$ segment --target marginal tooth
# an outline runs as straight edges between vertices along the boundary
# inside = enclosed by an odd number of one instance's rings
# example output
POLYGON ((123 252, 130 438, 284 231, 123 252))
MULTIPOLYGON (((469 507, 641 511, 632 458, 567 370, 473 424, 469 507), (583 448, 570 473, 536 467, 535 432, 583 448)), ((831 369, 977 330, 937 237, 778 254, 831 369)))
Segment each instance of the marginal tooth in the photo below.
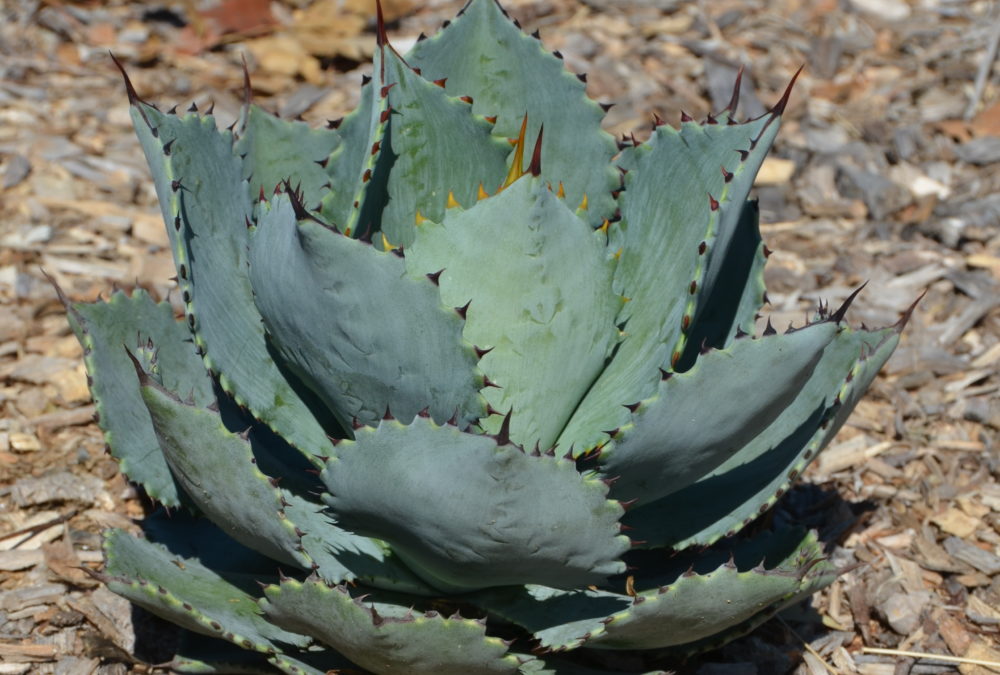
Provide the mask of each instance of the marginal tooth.
POLYGON ((528 118, 527 112, 523 118, 518 138, 511 142, 515 149, 511 165, 508 173, 500 189, 506 188, 517 180, 525 173, 523 167, 523 159, 528 118))
POLYGON ((447 199, 446 208, 453 208, 461 206, 455 197, 453 192, 449 191, 447 199))

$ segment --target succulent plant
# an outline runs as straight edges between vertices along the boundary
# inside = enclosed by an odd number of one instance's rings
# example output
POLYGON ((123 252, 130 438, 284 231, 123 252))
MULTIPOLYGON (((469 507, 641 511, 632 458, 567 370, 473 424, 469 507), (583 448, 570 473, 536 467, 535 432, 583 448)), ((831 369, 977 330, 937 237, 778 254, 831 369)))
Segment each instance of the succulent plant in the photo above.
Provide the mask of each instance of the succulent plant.
POLYGON ((140 290, 91 304, 68 304, 70 320, 82 343, 102 430, 124 473, 165 508, 144 521, 144 539, 114 529, 106 535, 104 580, 112 590, 188 630, 172 666, 189 672, 326 671, 422 674, 613 672, 615 650, 637 650, 651 668, 660 649, 707 649, 748 631, 837 575, 813 532, 745 527, 769 509, 837 431, 895 346, 905 320, 882 330, 852 329, 844 321, 850 299, 835 312, 823 307, 801 328, 754 331, 765 297, 763 270, 768 251, 761 241, 751 183, 777 132, 790 89, 765 116, 737 122, 738 80, 728 108, 700 123, 683 116, 679 129, 659 124, 648 141, 616 140, 601 129, 603 108, 586 97, 584 84, 491 0, 472 0, 455 20, 402 56, 388 43, 381 21, 373 73, 353 114, 322 129, 276 118, 249 101, 231 130, 218 130, 211 114, 165 112, 139 99, 125 76, 137 133, 152 172, 174 255, 184 319, 140 290))

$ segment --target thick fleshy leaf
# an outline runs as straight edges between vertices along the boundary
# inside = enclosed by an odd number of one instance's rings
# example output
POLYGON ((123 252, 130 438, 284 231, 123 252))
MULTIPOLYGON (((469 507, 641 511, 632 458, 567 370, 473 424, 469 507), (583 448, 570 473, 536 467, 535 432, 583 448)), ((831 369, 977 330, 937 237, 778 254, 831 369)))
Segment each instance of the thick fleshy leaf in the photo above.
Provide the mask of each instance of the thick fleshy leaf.
POLYGON ((105 537, 106 568, 100 576, 110 589, 157 615, 192 631, 225 639, 246 649, 263 652, 282 649, 282 645, 305 646, 309 642, 308 638, 281 629, 271 624, 261 616, 255 592, 260 575, 219 574, 204 566, 197 559, 187 559, 170 553, 166 548, 129 535, 121 530, 110 530, 105 537))
POLYGON ((565 188, 567 201, 574 209, 587 197, 588 209, 585 215, 591 226, 598 226, 615 212, 615 202, 610 193, 619 186, 618 174, 609 162, 618 150, 613 137, 601 129, 603 110, 586 96, 586 85, 566 69, 560 59, 543 49, 540 41, 523 33, 494 0, 472 0, 458 17, 433 37, 417 43, 405 58, 411 66, 420 68, 423 76, 431 81, 446 77, 446 91, 455 96, 472 96, 474 113, 497 117, 493 134, 503 138, 517 138, 523 118, 527 114, 531 130, 543 129, 541 178, 555 186, 561 182, 565 188))
POLYGON ((721 465, 694 483, 658 500, 637 508, 625 516, 624 522, 635 530, 632 536, 652 547, 669 546, 677 549, 713 543, 723 536, 737 532, 769 509, 815 456, 834 436, 898 342, 900 325, 878 331, 867 331, 844 328, 825 350, 810 379, 796 398, 770 425, 721 465))
MULTIPOLYGON (((358 104, 347 116, 333 123, 340 138, 340 144, 331 154, 325 168, 328 179, 327 191, 324 196, 319 211, 325 220, 334 224, 342 231, 349 219, 357 193, 358 178, 363 174, 363 166, 371 155, 373 127, 373 113, 375 98, 373 91, 379 88, 367 81, 361 88, 358 104)), ((389 105, 386 98, 385 105, 389 105)))
POLYGON ((609 229, 609 246, 619 257, 613 288, 629 299, 618 316, 618 324, 624 323, 625 338, 615 355, 580 406, 559 441, 565 446, 572 444, 580 454, 604 441, 603 430, 615 429, 627 423, 630 412, 622 407, 653 395, 660 369, 671 369, 679 362, 685 344, 685 333, 696 319, 721 270, 755 175, 778 129, 778 116, 770 115, 750 123, 729 125, 700 125, 686 121, 679 130, 660 125, 649 141, 630 154, 631 167, 625 178, 625 190, 619 198, 622 221, 609 229))
POLYGON ((374 71, 376 79, 363 86, 358 108, 345 118, 338 128, 342 141, 340 147, 331 155, 327 168, 330 190, 323 199, 320 210, 324 218, 347 236, 360 237, 380 230, 383 210, 388 199, 387 184, 394 158, 391 148, 389 125, 390 113, 388 93, 381 54, 377 49, 375 56, 374 71))
POLYGON ((645 587, 637 580, 634 595, 591 590, 562 591, 540 587, 530 587, 519 595, 498 593, 483 596, 480 601, 490 611, 527 628, 545 647, 558 650, 586 647, 605 649, 656 649, 694 642, 755 618, 769 617, 780 608, 829 584, 835 576, 835 569, 826 561, 814 532, 791 540, 789 534, 767 538, 768 547, 754 562, 746 565, 740 561, 748 556, 739 547, 761 550, 760 542, 751 542, 738 545, 731 559, 712 570, 700 573, 690 570, 645 587))
POLYGON ((187 405, 143 375, 142 398, 150 412, 162 449, 177 480, 200 510, 233 539, 278 561, 307 570, 314 569, 325 579, 334 583, 361 579, 380 586, 420 593, 425 588, 391 554, 381 543, 341 530, 323 512, 323 507, 281 488, 257 468, 249 439, 227 431, 218 414, 212 410, 187 405))
POLYGON ((262 609, 269 620, 286 629, 308 635, 331 647, 376 675, 465 675, 514 674, 518 672, 519 660, 507 653, 507 646, 499 638, 485 636, 485 623, 456 616, 446 618, 435 612, 417 613, 407 604, 396 604, 352 596, 345 586, 329 587, 315 580, 303 582, 287 580, 278 585, 265 588, 266 599, 261 601, 262 609))
POLYGON ((329 178, 324 168, 332 153, 340 146, 340 136, 335 129, 313 129, 303 121, 284 120, 255 105, 249 105, 244 111, 238 139, 235 144, 235 151, 243 160, 243 178, 248 181, 249 198, 253 201, 262 192, 269 197, 284 180, 302 193, 304 202, 310 205, 318 205, 324 194, 329 178))
POLYGON ((118 291, 106 302, 66 304, 69 321, 81 344, 100 426, 113 456, 118 460, 122 471, 129 479, 141 484, 150 496, 168 506, 178 506, 180 501, 176 486, 159 447, 149 414, 142 404, 134 369, 126 351, 126 346, 136 352, 147 351, 150 344, 154 345, 158 376, 167 386, 201 405, 209 405, 214 399, 211 380, 189 340, 190 335, 185 325, 175 320, 170 303, 156 303, 143 291, 137 290, 130 296, 118 291))
MULTIPOLYGON (((755 256, 760 238, 756 214, 749 215, 747 199, 759 169, 778 132, 785 98, 775 106, 774 110, 758 120, 726 127, 753 134, 746 144, 737 148, 738 163, 728 167, 718 194, 713 192, 709 207, 714 215, 711 232, 706 242, 705 250, 700 261, 694 310, 690 313, 689 328, 685 329, 683 318, 681 328, 685 335, 685 343, 691 340, 693 330, 705 317, 706 312, 713 314, 723 310, 713 304, 720 292, 739 296, 742 306, 745 298, 751 302, 763 303, 763 277, 754 278, 747 266, 747 259, 755 256)), ((723 144, 732 140, 709 126, 702 128, 710 144, 723 144)), ((745 325, 752 325, 751 321, 744 315, 745 325)))
MULTIPOLYGON (((406 255, 406 267, 412 272, 436 276, 445 305, 466 306, 465 339, 488 352, 478 365, 495 386, 484 389, 483 396, 496 411, 513 411, 509 438, 529 448, 539 442, 542 448, 550 447, 601 369, 619 337, 613 320, 622 300, 610 291, 612 265, 605 255, 603 235, 592 230, 540 181, 526 175, 496 195, 483 200, 468 210, 449 209, 442 224, 425 223, 418 228, 417 239, 406 255)), ((487 431, 497 431, 502 415, 495 415, 482 422, 487 431)))
POLYGON ((754 618, 770 617, 781 608, 826 586, 836 578, 836 570, 826 559, 815 534, 811 532, 801 542, 798 548, 775 567, 768 569, 761 566, 742 572, 735 565, 727 564, 706 575, 682 576, 670 585, 638 594, 629 609, 611 617, 602 630, 585 643, 588 647, 612 649, 645 649, 680 645, 705 638, 754 618))
POLYGON ((323 453, 329 446, 325 431, 273 359, 267 345, 259 314, 254 306, 247 271, 247 225, 252 209, 240 161, 233 152, 231 133, 217 131, 213 118, 190 115, 181 118, 160 112, 143 103, 133 100, 132 115, 137 133, 150 166, 170 237, 189 326, 207 367, 217 375, 220 386, 251 413, 305 453, 323 453))
POLYGON ((694 364, 702 348, 725 349, 740 335, 754 333, 757 315, 765 303, 764 269, 768 254, 759 232, 759 209, 756 201, 746 201, 722 266, 721 276, 704 299, 703 306, 686 337, 686 345, 676 368, 680 373, 689 370, 694 364), (743 289, 739 294, 735 289, 743 289))
POLYGON ((658 499, 693 483, 732 457, 783 413, 809 381, 827 346, 839 334, 837 323, 826 321, 783 335, 769 335, 757 339, 743 338, 724 351, 713 351, 701 357, 690 371, 668 375, 660 383, 654 397, 638 403, 628 424, 622 427, 600 453, 602 472, 617 479, 612 490, 616 498, 624 500, 637 499, 639 505, 658 499))
POLYGON ((277 196, 251 236, 250 269, 257 304, 276 349, 349 429, 352 418, 371 425, 388 411, 407 421, 425 407, 440 423, 455 415, 467 425, 485 413, 478 391, 482 381, 476 370, 477 353, 462 338, 462 320, 456 312, 442 307, 437 287, 425 277, 407 273, 406 264, 396 253, 381 251, 364 242, 347 237, 312 219, 297 220, 294 205, 287 195, 277 196))
POLYGON ((413 571, 441 590, 462 590, 512 584, 539 583, 560 588, 597 583, 625 568, 618 558, 629 546, 628 538, 619 534, 618 520, 624 509, 616 502, 606 500, 607 487, 593 475, 581 475, 571 460, 544 455, 534 456, 513 445, 500 443, 492 437, 465 433, 450 425, 438 427, 422 416, 407 427, 395 421, 383 421, 377 429, 361 428, 353 441, 341 441, 321 476, 331 492, 324 497, 343 527, 387 541, 413 571))
POLYGON ((506 141, 491 135, 492 126, 480 115, 474 115, 469 103, 448 95, 443 88, 424 79, 410 68, 393 49, 383 49, 386 72, 386 86, 390 86, 389 95, 392 151, 395 157, 388 183, 389 202, 383 215, 382 230, 392 246, 408 246, 412 243, 417 215, 439 223, 443 219, 450 194, 461 204, 471 205, 476 199, 481 185, 491 193, 500 185, 507 171, 506 159, 511 147, 506 141))

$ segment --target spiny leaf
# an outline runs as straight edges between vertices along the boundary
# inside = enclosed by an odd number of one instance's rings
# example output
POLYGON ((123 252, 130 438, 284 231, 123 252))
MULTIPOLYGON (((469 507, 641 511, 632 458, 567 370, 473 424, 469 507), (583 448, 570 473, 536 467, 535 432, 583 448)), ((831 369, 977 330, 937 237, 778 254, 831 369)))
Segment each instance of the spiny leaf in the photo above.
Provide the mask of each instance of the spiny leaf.
POLYGON ((278 585, 266 587, 262 608, 269 620, 287 629, 313 637, 343 654, 362 667, 384 675, 419 675, 516 674, 519 662, 507 653, 507 648, 501 639, 486 636, 484 623, 455 616, 447 618, 435 612, 423 613, 413 610, 411 606, 354 596, 344 586, 330 587, 312 579, 302 582, 287 580, 278 585))
POLYGON ((262 652, 277 651, 283 643, 303 648, 308 642, 307 638, 281 629, 268 622, 260 615, 255 595, 251 594, 256 585, 255 576, 229 573, 223 576, 204 566, 197 559, 184 559, 170 553, 166 548, 129 535, 121 530, 110 530, 105 537, 106 568, 99 576, 111 590, 158 615, 195 632, 225 639, 246 649, 262 652))
POLYGON ((130 479, 143 485, 149 495, 167 506, 177 506, 181 503, 174 480, 161 453, 148 411, 143 407, 135 374, 125 348, 136 350, 150 345, 154 351, 162 382, 201 405, 207 405, 214 400, 211 381, 192 345, 187 342, 189 333, 183 323, 176 321, 169 303, 156 303, 143 291, 137 290, 130 296, 118 291, 106 302, 66 304, 69 321, 82 346, 99 422, 113 456, 119 461, 121 469, 130 479))
POLYGON ((217 412, 183 403, 172 393, 152 381, 142 373, 142 399, 149 411, 163 451, 176 478, 201 511, 235 540, 280 562, 307 570, 315 569, 324 579, 336 583, 362 578, 377 585, 413 592, 425 592, 425 587, 395 560, 384 545, 339 529, 322 511, 322 507, 280 487, 257 468, 249 440, 226 430, 217 412))
POLYGON ((417 43, 406 57, 409 65, 420 68, 424 77, 430 80, 445 78, 445 89, 454 96, 471 96, 473 113, 497 117, 493 133, 502 138, 515 138, 526 113, 533 128, 545 127, 540 178, 553 184, 564 183, 567 202, 575 208, 586 196, 588 207, 584 217, 593 227, 612 216, 616 205, 610 193, 618 186, 617 173, 609 163, 616 150, 614 139, 600 128, 603 110, 586 96, 586 86, 565 68, 561 60, 544 50, 539 41, 523 33, 493 0, 472 0, 458 17, 434 37, 417 43))
POLYGON ((697 545, 708 545, 729 534, 737 532, 769 509, 818 453, 834 436, 898 342, 898 326, 878 331, 856 331, 845 327, 826 349, 801 393, 765 430, 747 442, 742 449, 701 479, 661 499, 630 512, 623 521, 636 530, 629 533, 652 547, 667 546, 679 549, 697 545))
POLYGON ((325 194, 325 186, 329 179, 325 169, 331 155, 341 144, 340 134, 334 129, 313 129, 305 122, 280 119, 252 103, 244 111, 239 137, 235 144, 235 151, 243 160, 243 178, 247 180, 250 199, 256 199, 262 190, 265 195, 271 195, 279 184, 286 181, 300 190, 307 205, 318 205, 325 194))
POLYGON ((469 104, 447 94, 444 89, 424 79, 412 70, 392 48, 383 49, 390 106, 393 114, 390 119, 392 149, 395 159, 388 182, 389 202, 383 215, 382 229, 393 246, 409 247, 414 238, 415 213, 438 223, 444 216, 450 193, 462 205, 474 204, 481 185, 491 192, 498 187, 506 170, 505 160, 510 148, 506 141, 491 136, 492 125, 473 113, 469 104))
POLYGON ((478 391, 481 381, 476 370, 477 357, 471 346, 463 343, 461 319, 441 306, 438 289, 421 274, 408 275, 405 262, 393 253, 379 251, 369 244, 348 238, 313 220, 297 220, 292 200, 284 194, 274 200, 250 240, 250 274, 255 290, 254 298, 277 351, 318 394, 347 429, 353 418, 368 425, 382 418, 386 410, 406 421, 428 406, 434 419, 443 422, 457 413, 466 426, 483 414, 484 405, 478 391))
MULTIPOLYGON (((614 281, 614 290, 629 299, 617 317, 618 324, 624 323, 624 340, 561 436, 560 443, 583 453, 604 441, 600 430, 619 428, 629 420, 622 404, 652 396, 661 370, 672 370, 681 358, 686 334, 719 274, 710 274, 722 264, 756 172, 778 128, 777 118, 767 117, 747 124, 702 126, 688 122, 679 131, 660 125, 650 140, 633 153, 620 200, 622 221, 609 229, 609 247, 619 258, 614 281), (727 181, 719 166, 737 177, 727 181)), ((743 294, 742 287, 730 292, 743 294)))
POLYGON ((808 387, 825 349, 837 337, 839 326, 832 322, 822 322, 792 333, 739 341, 725 351, 714 351, 701 358, 690 371, 676 374, 660 382, 654 397, 641 403, 629 422, 600 452, 602 471, 616 478, 612 494, 623 500, 638 499, 637 507, 688 486, 739 452, 745 443, 759 434, 787 409, 804 388, 808 387))
POLYGON ((216 374, 221 387, 239 403, 309 457, 329 447, 325 431, 271 355, 253 299, 247 272, 247 224, 252 210, 239 159, 233 154, 231 133, 217 131, 213 118, 188 115, 182 118, 160 112, 141 102, 132 106, 132 118, 152 172, 172 246, 189 326, 207 367, 216 374), (169 154, 164 153, 162 144, 172 141, 169 154))
POLYGON ((324 498, 341 525, 361 534, 386 540, 411 569, 435 587, 451 592, 497 585, 536 583, 565 587, 598 583, 624 569, 618 558, 629 546, 628 538, 619 535, 618 520, 623 510, 619 504, 606 500, 607 487, 593 476, 579 475, 572 461, 548 456, 530 456, 516 446, 499 444, 492 437, 465 433, 450 425, 438 427, 420 416, 408 427, 394 420, 384 421, 376 429, 360 428, 354 441, 342 441, 321 475, 331 493, 324 498))
MULTIPOLYGON (((482 391, 487 401, 496 411, 513 411, 509 437, 530 448, 538 441, 544 449, 551 446, 579 401, 591 385, 617 341, 614 317, 622 301, 610 291, 611 265, 604 255, 603 235, 596 233, 537 179, 525 175, 508 188, 466 210, 448 210, 441 226, 427 223, 418 228, 417 239, 407 253, 406 266, 415 273, 431 273, 444 269, 437 279, 445 305, 468 306, 464 338, 475 345, 491 348, 478 365, 496 386, 482 391)), ((483 422, 486 431, 495 432, 500 426, 499 414, 483 422)))

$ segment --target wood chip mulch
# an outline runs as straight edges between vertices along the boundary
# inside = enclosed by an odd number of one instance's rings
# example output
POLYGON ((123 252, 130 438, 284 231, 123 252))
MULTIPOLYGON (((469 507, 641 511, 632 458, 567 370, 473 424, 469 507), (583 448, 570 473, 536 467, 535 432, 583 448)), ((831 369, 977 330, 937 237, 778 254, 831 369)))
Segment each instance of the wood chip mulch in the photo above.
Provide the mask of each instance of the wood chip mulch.
MULTIPOLYGON (((853 323, 889 325, 926 289, 896 353, 837 439, 771 516, 813 519, 837 563, 850 568, 832 587, 733 644, 689 662, 683 672, 895 675, 958 672, 969 675, 1000 672, 1000 395, 1000 77, 993 64, 1000 38, 1000 5, 959 0, 764 0, 737 2, 510 0, 505 4, 529 32, 539 28, 547 48, 560 50, 572 71, 587 72, 592 97, 617 103, 606 119, 609 132, 648 134, 654 112, 676 125, 681 110, 697 118, 725 106, 739 65, 747 66, 741 112, 753 117, 776 100, 796 69, 805 63, 774 151, 757 181, 765 240, 774 251, 767 270, 771 317, 776 327, 799 322, 821 299, 835 305, 867 279, 868 286, 848 314, 853 323)), ((99 532, 108 526, 134 529, 146 506, 106 454, 93 414, 80 352, 44 269, 75 301, 141 285, 160 299, 169 296, 173 269, 151 182, 130 126, 128 104, 107 51, 123 59, 140 94, 158 102, 214 104, 223 125, 236 118, 241 98, 241 54, 249 60, 257 101, 281 113, 318 123, 352 109, 374 38, 369 1, 295 0, 276 2, 167 3, 8 0, 0 12, 0 675, 150 672, 150 663, 168 656, 155 637, 167 630, 82 572, 100 567, 99 532)), ((402 48, 458 11, 457 1, 386 2, 392 39, 402 48)))

